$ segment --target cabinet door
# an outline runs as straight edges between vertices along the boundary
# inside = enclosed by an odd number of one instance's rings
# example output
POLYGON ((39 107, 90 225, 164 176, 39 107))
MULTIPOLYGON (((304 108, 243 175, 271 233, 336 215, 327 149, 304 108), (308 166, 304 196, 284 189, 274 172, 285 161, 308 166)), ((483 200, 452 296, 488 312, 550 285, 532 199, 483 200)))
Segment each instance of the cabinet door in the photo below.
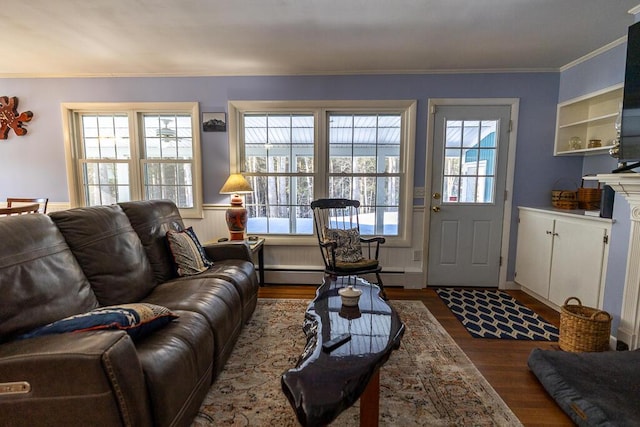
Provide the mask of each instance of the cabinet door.
POLYGON ((555 223, 555 230, 550 280, 549 300, 559 306, 563 305, 566 299, 573 296, 579 298, 584 306, 598 307, 605 246, 604 240, 607 230, 602 226, 574 222, 569 220, 557 219, 555 223))
POLYGON ((519 217, 516 263, 516 272, 515 281, 544 298, 548 298, 552 248, 552 235, 554 220, 548 216, 525 211, 520 211, 519 217))

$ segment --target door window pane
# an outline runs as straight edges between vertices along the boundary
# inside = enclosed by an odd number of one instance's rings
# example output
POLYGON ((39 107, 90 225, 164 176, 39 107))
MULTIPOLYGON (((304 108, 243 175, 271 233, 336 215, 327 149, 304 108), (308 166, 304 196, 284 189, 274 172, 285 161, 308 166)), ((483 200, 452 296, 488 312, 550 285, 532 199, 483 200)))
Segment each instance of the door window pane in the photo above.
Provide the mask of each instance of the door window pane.
POLYGON ((493 203, 495 199, 494 179, 496 172, 497 141, 496 134, 498 121, 451 120, 447 122, 446 127, 443 172, 442 203, 493 203))

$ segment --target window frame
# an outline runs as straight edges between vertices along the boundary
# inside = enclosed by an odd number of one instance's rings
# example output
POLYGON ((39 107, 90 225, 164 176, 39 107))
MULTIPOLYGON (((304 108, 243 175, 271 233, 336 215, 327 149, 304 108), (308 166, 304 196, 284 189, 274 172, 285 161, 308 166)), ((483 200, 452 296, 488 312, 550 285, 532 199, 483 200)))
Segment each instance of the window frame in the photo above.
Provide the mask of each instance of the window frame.
POLYGON ((145 182, 144 171, 145 163, 159 159, 147 159, 144 155, 144 142, 142 137, 141 118, 144 114, 166 114, 187 115, 191 116, 193 157, 190 162, 193 172, 193 208, 179 208, 182 218, 203 218, 203 205, 201 159, 200 122, 199 103, 192 102, 97 103, 90 102, 88 103, 61 103, 67 174, 69 189, 70 207, 86 206, 85 198, 83 192, 84 183, 83 178, 82 165, 86 160, 81 155, 82 151, 79 126, 82 114, 126 114, 128 118, 131 150, 131 158, 128 162, 130 166, 130 180, 129 184, 131 200, 144 200, 145 192, 145 182))
MULTIPOLYGON (((374 114, 397 113, 401 114, 400 174, 400 198, 397 236, 385 236, 388 246, 409 246, 411 243, 413 215, 413 193, 416 120, 417 100, 377 100, 355 101, 329 100, 303 101, 237 101, 233 100, 228 102, 229 124, 229 160, 231 173, 244 173, 244 165, 239 163, 243 157, 242 127, 244 114, 313 113, 316 125, 314 131, 314 198, 327 197, 329 181, 328 161, 329 163, 328 113, 347 113, 351 114, 370 113, 374 114)), ((285 245, 307 245, 316 243, 315 234, 310 235, 288 234, 269 234, 269 243, 285 245)))

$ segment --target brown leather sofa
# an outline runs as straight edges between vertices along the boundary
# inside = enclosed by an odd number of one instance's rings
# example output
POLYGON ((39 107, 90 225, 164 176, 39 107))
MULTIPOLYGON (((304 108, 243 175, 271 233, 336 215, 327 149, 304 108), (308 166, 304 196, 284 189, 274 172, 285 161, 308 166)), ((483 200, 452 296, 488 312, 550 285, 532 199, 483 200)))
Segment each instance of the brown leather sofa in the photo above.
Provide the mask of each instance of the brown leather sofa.
POLYGON ((217 245, 204 248, 215 266, 196 276, 178 277, 165 237, 167 230, 180 230, 185 227, 176 207, 171 201, 141 201, 55 212, 49 215, 33 214, 0 218, 0 426, 185 426, 192 422, 212 382, 222 369, 244 324, 251 316, 256 306, 258 285, 249 250, 243 245, 217 245), (20 335, 48 323, 100 307, 135 302, 144 302, 168 307, 179 318, 136 342, 123 330, 107 330, 56 334, 24 339, 15 339, 20 335))

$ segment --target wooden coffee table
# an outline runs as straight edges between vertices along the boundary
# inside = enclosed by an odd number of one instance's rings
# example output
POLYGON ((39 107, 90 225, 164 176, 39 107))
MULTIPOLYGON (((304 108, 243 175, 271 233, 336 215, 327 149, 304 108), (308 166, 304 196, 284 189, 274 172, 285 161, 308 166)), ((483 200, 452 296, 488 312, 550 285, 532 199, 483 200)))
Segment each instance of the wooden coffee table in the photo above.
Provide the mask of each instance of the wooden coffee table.
POLYGON ((307 344, 295 368, 286 371, 281 378, 282 389, 295 411, 299 422, 305 426, 316 426, 328 424, 360 398, 360 426, 377 426, 379 415, 379 370, 389 358, 393 350, 399 347, 405 327, 394 308, 380 297, 380 288, 354 276, 335 278, 327 276, 318 290, 315 298, 307 308, 303 329, 307 339, 307 344), (350 285, 363 291, 357 307, 344 307, 337 290, 350 285), (323 350, 323 344, 343 334, 350 334, 350 339, 330 351, 323 350))

